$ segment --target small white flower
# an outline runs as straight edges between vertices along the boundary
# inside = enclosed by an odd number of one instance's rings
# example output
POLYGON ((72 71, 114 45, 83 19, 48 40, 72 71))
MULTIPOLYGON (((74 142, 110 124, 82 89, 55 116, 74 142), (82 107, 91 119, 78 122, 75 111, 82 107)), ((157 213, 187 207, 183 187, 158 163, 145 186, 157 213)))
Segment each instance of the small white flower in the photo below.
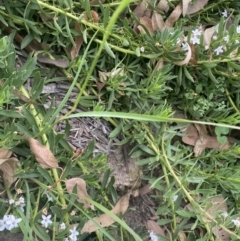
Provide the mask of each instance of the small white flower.
POLYGON ((196 36, 199 36, 203 33, 198 29, 194 29, 196 30, 192 30, 192 34, 196 36))
POLYGON ((217 54, 215 55, 219 55, 219 54, 224 52, 223 47, 225 46, 222 45, 220 46, 213 51, 217 54))
POLYGON ((178 195, 174 195, 173 198, 173 202, 174 202, 178 199, 178 195))
POLYGON ((235 44, 238 44, 239 42, 239 40, 235 40, 235 44))
POLYGON ((144 52, 145 50, 144 46, 143 45, 140 49, 141 52, 144 52))
POLYGON ((221 214, 221 217, 222 215, 225 219, 226 218, 228 217, 228 213, 225 211, 224 210, 221 214))
POLYGON ((238 219, 234 219, 230 221, 233 222, 236 227, 240 227, 240 220, 238 219))
POLYGON ((14 199, 10 199, 9 202, 10 205, 15 203, 14 199))
POLYGON ((236 31, 239 35, 240 31, 240 25, 238 25, 236 29, 236 31))
POLYGON ((200 44, 200 38, 198 36, 194 35, 195 36, 192 36, 190 40, 191 40, 194 45, 196 44, 200 44))
POLYGON ((223 37, 224 40, 227 44, 229 41, 229 35, 225 35, 227 36, 223 37))
POLYGON ((71 235, 69 237, 71 241, 77 241, 77 237, 79 234, 78 230, 77 232, 76 230, 76 226, 72 229, 70 229, 71 235))
POLYGON ((20 204, 23 203, 21 204, 25 203, 25 200, 23 196, 22 195, 19 199, 20 204))
POLYGON ((66 228, 66 224, 62 222, 60 225, 60 230, 65 230, 66 228))
POLYGON ((48 194, 46 194, 47 197, 49 202, 54 200, 53 199, 49 194, 48 194))
POLYGON ((222 16, 226 18, 228 17, 228 13, 226 9, 222 12, 222 16))
POLYGON ((184 43, 184 41, 181 46, 181 47, 183 51, 187 51, 188 49, 188 43, 184 43))
POLYGON ((217 40, 217 36, 215 35, 211 38, 213 38, 213 40, 217 40))
POLYGON ((158 237, 155 235, 153 231, 149 231, 149 235, 152 241, 159 241, 158 237))
POLYGON ((2 230, 3 226, 5 229, 10 230, 14 228, 18 227, 18 223, 19 223, 23 220, 20 218, 17 219, 17 217, 16 219, 14 215, 4 215, 3 220, 0 221, 2 221, 0 225, 2 230))
POLYGON ((52 220, 49 219, 51 219, 51 215, 45 216, 46 215, 42 215, 42 219, 41 223, 45 228, 49 227, 47 226, 52 223, 52 220))
POLYGON ((23 213, 24 211, 24 207, 27 205, 25 204, 20 204, 20 208, 23 213))

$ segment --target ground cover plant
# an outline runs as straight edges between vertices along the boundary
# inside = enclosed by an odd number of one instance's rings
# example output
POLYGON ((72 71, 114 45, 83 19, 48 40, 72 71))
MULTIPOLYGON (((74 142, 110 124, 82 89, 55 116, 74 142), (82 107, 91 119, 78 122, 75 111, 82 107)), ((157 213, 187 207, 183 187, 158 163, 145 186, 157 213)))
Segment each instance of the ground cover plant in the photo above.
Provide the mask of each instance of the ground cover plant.
POLYGON ((84 1, 41 1, 37 0, 23 1, 1 1, 0 14, 1 37, 0 42, 0 128, 1 142, 0 157, 1 182, 0 213, 0 231, 6 234, 22 232, 25 240, 167 240, 175 241, 198 240, 240 240, 240 216, 239 212, 240 186, 239 142, 240 102, 239 90, 240 4, 236 1, 187 0, 177 1, 84 1), (136 180, 127 190, 119 190, 114 184, 115 180, 108 167, 108 154, 94 153, 95 140, 91 141, 83 150, 73 150, 67 139, 71 130, 70 120, 85 117, 108 121, 112 128, 108 141, 114 145, 130 146, 126 158, 137 158, 136 165, 140 167, 136 180), (147 196, 154 202, 154 214, 146 219, 140 228, 131 226, 124 217, 131 211, 130 200, 135 196, 147 196), (59 105, 55 105, 55 98, 43 93, 44 87, 51 83, 60 83, 64 77, 70 84, 59 105), (64 132, 58 133, 55 128, 60 123, 65 123, 64 132), (68 103, 74 88, 79 91, 72 103, 68 103), (28 53, 24 63, 18 64, 24 54, 23 50, 28 53), (46 103, 50 98, 50 104, 46 108, 46 103), (54 75, 56 71, 62 75, 54 75))

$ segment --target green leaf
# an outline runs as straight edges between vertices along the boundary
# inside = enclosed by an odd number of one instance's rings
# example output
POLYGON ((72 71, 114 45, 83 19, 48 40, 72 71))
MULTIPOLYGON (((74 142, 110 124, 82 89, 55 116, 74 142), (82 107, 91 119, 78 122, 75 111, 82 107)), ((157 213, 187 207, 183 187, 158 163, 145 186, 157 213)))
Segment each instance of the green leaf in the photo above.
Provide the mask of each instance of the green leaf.
POLYGON ((57 206, 51 206, 50 208, 54 215, 55 214, 58 218, 62 218, 63 216, 63 210, 62 210, 57 206))
POLYGON ((32 82, 32 86, 30 94, 31 98, 35 100, 36 99, 37 99, 42 92, 44 84, 44 80, 42 78, 41 80, 41 75, 39 71, 38 70, 35 74, 34 78, 32 82))
POLYGON ((41 166, 37 166, 37 169, 38 171, 45 180, 46 180, 51 186, 54 182, 53 178, 52 178, 47 170, 42 168, 41 166))
POLYGON ((24 38, 21 43, 21 49, 24 49, 34 38, 32 34, 27 34, 24 38))
POLYGON ((106 42, 105 41, 104 48, 109 55, 113 58, 115 59, 115 56, 108 43, 106 42))
POLYGON ((151 157, 140 160, 136 162, 136 165, 140 165, 151 164, 159 160, 159 157, 157 156, 153 157, 151 157))

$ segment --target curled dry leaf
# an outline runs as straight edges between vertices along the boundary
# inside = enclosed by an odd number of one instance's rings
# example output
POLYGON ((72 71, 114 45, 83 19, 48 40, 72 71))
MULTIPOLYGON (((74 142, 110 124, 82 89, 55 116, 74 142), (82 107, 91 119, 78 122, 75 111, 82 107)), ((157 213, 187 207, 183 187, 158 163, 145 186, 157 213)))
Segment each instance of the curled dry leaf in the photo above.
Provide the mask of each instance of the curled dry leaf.
POLYGON ((188 47, 188 48, 185 59, 182 61, 176 62, 173 64, 179 65, 177 66, 182 66, 188 64, 191 59, 192 55, 192 51, 190 45, 187 43, 186 43, 188 47))
POLYGON ((69 65, 69 60, 65 58, 63 59, 56 59, 50 58, 50 57, 46 55, 38 54, 37 56, 37 60, 41 63, 49 64, 57 67, 63 68, 67 68, 69 65))
POLYGON ((172 28, 177 20, 178 20, 182 12, 182 4, 178 4, 171 14, 169 16, 165 22, 165 26, 168 28, 172 28))
POLYGON ((228 241, 232 240, 230 238, 230 234, 226 231, 221 228, 222 227, 216 226, 212 228, 212 231, 214 235, 219 239, 216 240, 223 241, 228 241))
MULTIPOLYGON (((189 3, 188 6, 186 14, 190 14, 189 15, 197 12, 204 8, 204 7, 208 2, 208 0, 197 0, 192 3, 189 3)), ((185 16, 184 14, 183 16, 185 16)))
MULTIPOLYGON (((127 194, 120 198, 116 205, 115 206, 111 211, 112 213, 116 215, 121 213, 124 214, 127 210, 129 205, 129 201, 130 193, 127 193, 127 194)), ((116 221, 107 214, 103 214, 98 217, 93 218, 94 221, 98 223, 101 227, 108 227, 114 223, 116 221)), ((83 227, 81 231, 81 234, 87 232, 87 233, 91 233, 94 232, 98 230, 98 228, 90 219, 83 227)))
MULTIPOLYGON (((139 20, 142 25, 145 26, 145 27, 151 35, 152 35, 154 31, 153 30, 152 21, 149 17, 145 16, 141 17, 140 16, 139 20)), ((137 28, 140 32, 142 34, 146 34, 146 32, 144 28, 140 25, 138 25, 137 28)))
POLYGON ((57 168, 58 166, 58 162, 56 158, 54 156, 49 148, 43 145, 36 140, 32 138, 28 138, 29 146, 30 144, 30 149, 35 156, 36 159, 39 164, 44 168, 57 168))
POLYGON ((16 181, 16 178, 13 176, 15 175, 17 170, 17 166, 21 164, 20 163, 18 159, 13 157, 12 158, 0 159, 0 170, 2 173, 3 179, 6 180, 7 185, 9 188, 12 184, 12 183, 16 181))
POLYGON ((68 192, 71 193, 72 193, 74 186, 77 185, 77 201, 84 204, 84 207, 88 208, 92 208, 90 209, 94 210, 94 206, 89 202, 88 202, 86 198, 90 199, 91 198, 88 194, 86 188, 86 182, 81 178, 72 178, 66 181, 66 187, 68 192))
POLYGON ((145 226, 146 226, 146 227, 149 231, 153 231, 153 233, 157 235, 158 234, 164 237, 166 237, 164 230, 164 229, 159 226, 156 222, 152 220, 148 220, 145 226))
MULTIPOLYGON (((70 52, 70 55, 72 60, 76 58, 78 55, 80 49, 83 42, 83 37, 81 36, 75 36, 75 46, 73 46, 70 52)), ((80 25, 77 21, 75 24, 75 29, 80 35, 81 28, 80 30, 80 25)))

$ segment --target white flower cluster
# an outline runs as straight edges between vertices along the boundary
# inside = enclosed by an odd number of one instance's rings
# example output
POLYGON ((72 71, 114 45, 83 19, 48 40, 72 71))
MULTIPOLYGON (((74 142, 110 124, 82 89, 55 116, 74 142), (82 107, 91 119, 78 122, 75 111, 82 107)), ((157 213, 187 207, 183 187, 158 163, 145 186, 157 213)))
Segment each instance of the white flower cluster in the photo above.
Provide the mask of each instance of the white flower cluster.
POLYGON ((21 211, 24 212, 24 207, 26 206, 24 197, 22 196, 21 195, 18 199, 18 200, 15 201, 14 199, 11 199, 7 202, 11 205, 15 205, 15 207, 20 207, 21 211))
POLYGON ((192 30, 192 35, 190 41, 191 39, 192 44, 196 45, 194 44, 200 44, 200 37, 202 33, 203 32, 198 29, 194 29, 196 30, 192 30))
POLYGON ((239 228, 240 226, 240 219, 234 219, 230 221, 233 222, 235 226, 239 228))
POLYGON ((18 226, 18 222, 19 224, 22 220, 21 218, 17 218, 13 215, 12 214, 10 215, 4 215, 3 219, 0 220, 0 231, 2 231, 6 229, 6 230, 10 230, 14 228, 17 228, 18 226))

